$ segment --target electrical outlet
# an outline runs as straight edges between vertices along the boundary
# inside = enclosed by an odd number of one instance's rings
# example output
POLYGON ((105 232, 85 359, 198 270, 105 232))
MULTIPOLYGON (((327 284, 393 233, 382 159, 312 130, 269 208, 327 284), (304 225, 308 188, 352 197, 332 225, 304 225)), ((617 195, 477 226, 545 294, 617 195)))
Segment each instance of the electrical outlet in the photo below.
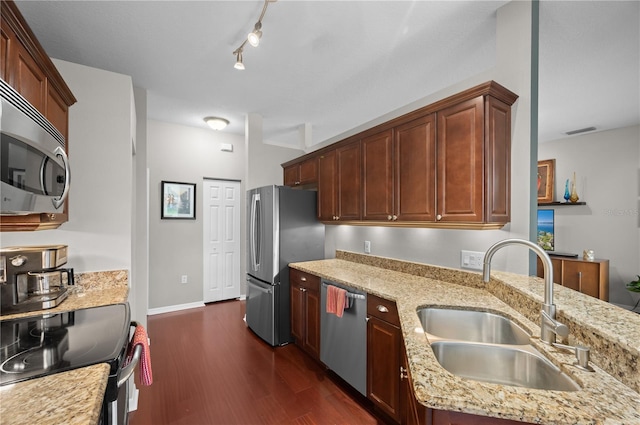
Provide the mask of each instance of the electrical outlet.
POLYGON ((371 253, 371 242, 369 241, 364 241, 364 252, 368 254, 371 253))
POLYGON ((482 270, 483 268, 484 252, 479 252, 463 250, 461 251, 460 262, 461 268, 475 270, 482 270))
POLYGON ((188 282, 188 276, 186 275, 182 275, 181 278, 181 283, 183 284, 187 284, 188 282))

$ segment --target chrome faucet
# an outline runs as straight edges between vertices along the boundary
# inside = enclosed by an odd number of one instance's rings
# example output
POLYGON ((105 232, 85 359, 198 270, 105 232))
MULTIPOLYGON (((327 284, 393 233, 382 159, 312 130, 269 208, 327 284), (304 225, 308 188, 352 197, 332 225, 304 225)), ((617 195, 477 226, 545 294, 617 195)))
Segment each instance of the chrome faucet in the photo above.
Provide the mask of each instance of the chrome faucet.
POLYGON ((556 308, 553 302, 553 269, 551 260, 547 253, 539 246, 530 241, 522 239, 505 239, 494 244, 485 253, 483 264, 483 282, 489 282, 490 276, 491 259, 495 252, 504 246, 513 245, 524 245, 528 247, 538 255, 542 262, 544 271, 544 303, 541 312, 541 340, 548 344, 555 344, 557 335, 563 338, 568 336, 569 332, 567 326, 561 323, 556 320, 556 308))

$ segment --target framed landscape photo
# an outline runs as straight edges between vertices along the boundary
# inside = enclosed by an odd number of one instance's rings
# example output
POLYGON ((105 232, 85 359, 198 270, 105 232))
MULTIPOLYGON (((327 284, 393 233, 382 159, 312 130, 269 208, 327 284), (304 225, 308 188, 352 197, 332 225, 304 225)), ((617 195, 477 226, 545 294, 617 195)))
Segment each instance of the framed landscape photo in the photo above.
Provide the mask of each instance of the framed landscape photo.
POLYGON ((161 219, 195 219, 196 184, 166 181, 161 181, 161 201, 162 205, 161 212, 161 219))
POLYGON ((537 189, 538 193, 537 198, 539 203, 549 203, 553 202, 554 177, 555 169, 555 159, 546 160, 538 161, 537 184, 537 189))

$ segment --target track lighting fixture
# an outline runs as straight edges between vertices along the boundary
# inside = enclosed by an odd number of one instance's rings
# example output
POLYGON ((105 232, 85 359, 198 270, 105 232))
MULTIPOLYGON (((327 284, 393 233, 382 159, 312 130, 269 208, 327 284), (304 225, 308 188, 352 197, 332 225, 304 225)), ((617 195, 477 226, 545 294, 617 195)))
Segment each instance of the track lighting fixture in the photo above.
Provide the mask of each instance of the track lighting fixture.
POLYGON ((210 116, 203 119, 213 130, 221 130, 225 128, 229 123, 229 121, 223 118, 210 116))
POLYGON ((241 70, 245 69, 242 58, 243 49, 247 42, 254 47, 258 47, 262 36, 262 20, 265 14, 269 3, 277 1, 278 0, 265 0, 263 8, 259 18, 254 27, 253 31, 250 32, 247 37, 237 49, 233 53, 236 57, 236 62, 234 68, 241 70))
POLYGON ((235 51, 233 52, 236 56, 236 62, 234 66, 234 68, 240 70, 244 70, 245 68, 244 63, 243 65, 242 50, 242 46, 235 51))

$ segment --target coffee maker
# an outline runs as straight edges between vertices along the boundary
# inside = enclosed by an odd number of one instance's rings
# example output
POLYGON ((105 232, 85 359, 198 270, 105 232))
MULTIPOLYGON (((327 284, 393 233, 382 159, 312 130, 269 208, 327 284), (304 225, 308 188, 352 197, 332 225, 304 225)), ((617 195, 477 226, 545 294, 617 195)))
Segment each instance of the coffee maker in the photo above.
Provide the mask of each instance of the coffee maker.
POLYGON ((41 246, 9 247, 0 249, 0 314, 4 315, 53 308, 66 299, 68 295, 68 286, 74 284, 73 269, 65 269, 59 268, 67 263, 67 245, 45 245, 41 246))

